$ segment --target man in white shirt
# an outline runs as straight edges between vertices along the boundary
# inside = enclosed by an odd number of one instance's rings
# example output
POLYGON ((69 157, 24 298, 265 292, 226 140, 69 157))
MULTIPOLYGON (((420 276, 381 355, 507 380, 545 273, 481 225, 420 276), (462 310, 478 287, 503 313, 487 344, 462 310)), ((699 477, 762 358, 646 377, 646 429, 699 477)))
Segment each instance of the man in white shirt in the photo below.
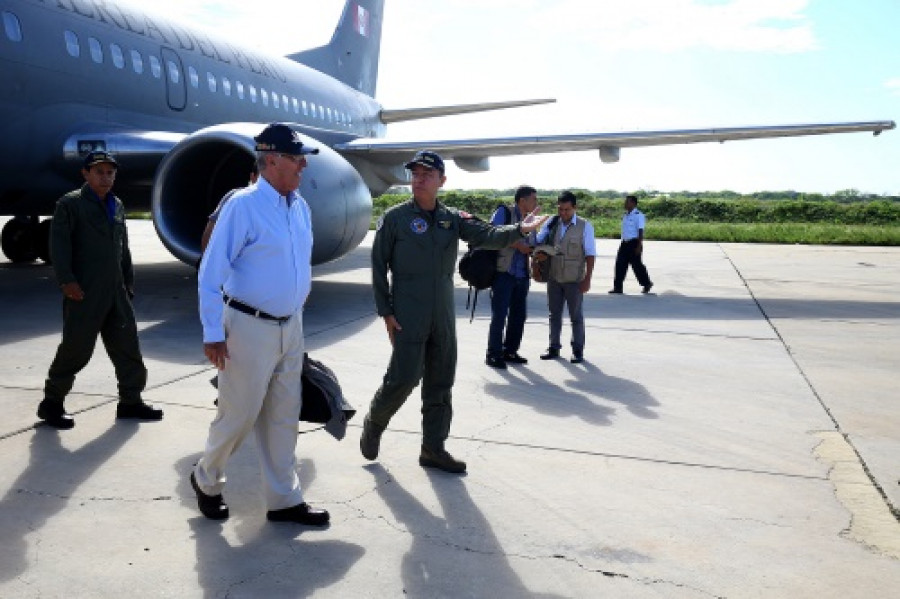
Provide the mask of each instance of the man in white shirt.
POLYGON ((613 288, 608 292, 612 294, 622 294, 624 281, 630 264, 639 283, 642 287, 642 293, 647 294, 653 286, 642 260, 642 247, 645 225, 645 215, 637 208, 638 198, 633 195, 627 195, 624 204, 626 212, 623 218, 621 228, 621 242, 617 253, 613 288))
POLYGON ((225 464, 252 429, 256 435, 269 520, 322 526, 329 522, 328 511, 312 509, 303 499, 296 468, 296 448, 301 400, 301 380, 304 346, 301 311, 311 288, 311 255, 313 243, 310 208, 297 191, 308 156, 319 150, 305 147, 297 134, 285 124, 275 123, 266 127, 255 139, 260 180, 238 192, 224 205, 199 269, 199 296, 205 356, 219 369, 219 399, 216 418, 212 421, 206 448, 190 478, 201 512, 210 519, 223 520, 230 514, 220 492, 225 486, 225 464))
POLYGON ((536 240, 537 245, 550 244, 557 249, 556 255, 552 256, 547 284, 548 307, 550 314, 549 349, 539 357, 544 360, 553 359, 560 357, 563 304, 567 305, 572 328, 572 357, 570 361, 574 364, 582 363, 585 340, 585 330, 583 312, 583 297, 590 289, 596 254, 594 230, 590 222, 576 217, 577 198, 571 191, 564 191, 558 198, 558 216, 550 220, 538 234, 536 240))

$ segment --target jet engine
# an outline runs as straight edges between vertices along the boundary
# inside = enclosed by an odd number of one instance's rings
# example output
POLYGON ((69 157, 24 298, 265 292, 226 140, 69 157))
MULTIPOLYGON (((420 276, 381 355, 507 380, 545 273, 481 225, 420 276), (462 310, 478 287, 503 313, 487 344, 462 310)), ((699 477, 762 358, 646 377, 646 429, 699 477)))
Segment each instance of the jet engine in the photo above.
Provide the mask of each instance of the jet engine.
MULTIPOLYGON (((152 218, 160 239, 174 256, 189 264, 195 264, 200 256, 200 239, 210 213, 228 190, 247 185, 252 163, 255 157, 253 137, 266 126, 258 123, 228 123, 199 130, 180 141, 165 155, 155 175, 151 200, 152 218)), ((314 243, 312 257, 313 264, 324 263, 338 258, 355 248, 366 235, 371 221, 372 203, 370 191, 357 171, 339 154, 323 143, 299 133, 302 143, 320 150, 319 154, 308 156, 308 164, 301 177, 300 192, 309 205, 312 213, 314 243)))

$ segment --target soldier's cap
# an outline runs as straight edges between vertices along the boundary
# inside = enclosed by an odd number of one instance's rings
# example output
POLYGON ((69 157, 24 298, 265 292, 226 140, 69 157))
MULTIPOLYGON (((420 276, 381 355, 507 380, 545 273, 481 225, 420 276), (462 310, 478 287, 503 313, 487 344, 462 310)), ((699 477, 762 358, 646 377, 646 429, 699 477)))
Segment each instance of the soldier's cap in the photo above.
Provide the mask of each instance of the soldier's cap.
POLYGON ((444 162, 440 155, 431 151, 424 150, 416 153, 412 160, 405 164, 405 169, 411 169, 414 165, 419 164, 429 168, 436 169, 443 175, 445 171, 444 162))
POLYGON ((256 143, 255 150, 258 152, 274 152, 295 155, 319 154, 319 149, 305 146, 295 131, 285 124, 281 123, 272 123, 265 127, 260 134, 253 138, 256 143))
POLYGON ((108 163, 118 168, 118 163, 110 153, 106 151, 99 150, 90 152, 86 155, 83 161, 83 169, 89 170, 93 165, 104 163, 108 163))

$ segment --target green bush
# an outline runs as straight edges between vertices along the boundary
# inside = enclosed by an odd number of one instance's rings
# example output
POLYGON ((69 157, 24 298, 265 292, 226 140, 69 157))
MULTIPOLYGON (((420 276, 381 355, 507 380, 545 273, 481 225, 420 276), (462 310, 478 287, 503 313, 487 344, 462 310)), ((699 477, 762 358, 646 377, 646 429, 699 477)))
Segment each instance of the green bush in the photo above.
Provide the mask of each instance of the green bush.
MULTIPOLYGON (((648 217, 648 239, 738 242, 847 244, 872 245, 900 245, 900 197, 864 195, 852 190, 846 190, 831 196, 793 192, 761 192, 743 195, 728 191, 663 193, 643 191, 635 192, 640 199, 639 207, 648 217)), ((625 194, 614 190, 597 191, 573 190, 578 200, 578 214, 592 222, 598 238, 618 238, 625 194)), ((514 189, 502 190, 450 190, 441 194, 441 202, 488 220, 499 203, 512 204, 514 189)), ((374 200, 374 219, 378 218, 386 209, 409 198, 409 192, 386 194, 374 200)), ((554 214, 559 190, 539 190, 538 194, 543 213, 554 214)))

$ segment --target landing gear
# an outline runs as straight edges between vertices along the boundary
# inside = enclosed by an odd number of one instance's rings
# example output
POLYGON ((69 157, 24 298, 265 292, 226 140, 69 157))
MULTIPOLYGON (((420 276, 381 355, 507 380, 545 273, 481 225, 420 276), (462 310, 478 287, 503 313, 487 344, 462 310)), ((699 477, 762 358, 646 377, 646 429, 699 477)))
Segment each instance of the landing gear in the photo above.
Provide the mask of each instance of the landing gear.
POLYGON ((35 250, 39 259, 48 264, 52 263, 50 255, 50 233, 51 219, 48 218, 40 222, 36 229, 37 235, 34 242, 35 250))
POLYGON ((45 262, 50 262, 49 243, 50 219, 40 222, 38 216, 17 216, 7 222, 0 233, 0 247, 7 258, 14 263, 23 263, 32 262, 39 258, 45 262))

